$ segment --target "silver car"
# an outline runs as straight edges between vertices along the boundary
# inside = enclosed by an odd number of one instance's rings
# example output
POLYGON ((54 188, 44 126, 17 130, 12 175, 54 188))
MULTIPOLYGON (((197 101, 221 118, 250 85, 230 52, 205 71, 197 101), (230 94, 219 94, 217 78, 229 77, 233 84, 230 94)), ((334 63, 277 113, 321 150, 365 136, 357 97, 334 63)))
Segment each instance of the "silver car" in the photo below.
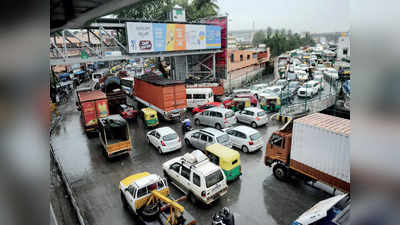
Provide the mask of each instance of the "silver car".
POLYGON ((268 119, 267 115, 265 111, 259 108, 253 107, 249 107, 247 108, 246 108, 242 111, 236 113, 236 117, 238 122, 248 124, 252 126, 254 128, 258 128, 256 127, 261 126, 267 124, 268 120, 268 119))
POLYGON ((224 128, 229 127, 236 123, 236 119, 235 115, 233 111, 228 109, 218 107, 214 107, 200 113, 197 113, 194 117, 194 121, 197 126, 201 124, 206 126, 215 127, 216 129, 220 129, 224 128))
POLYGON ((230 137, 225 133, 219 130, 212 128, 205 128, 203 129, 199 129, 191 131, 186 133, 184 137, 184 142, 188 145, 194 146, 193 147, 204 151, 207 146, 212 144, 217 143, 221 144, 227 147, 232 148, 232 143, 230 137))

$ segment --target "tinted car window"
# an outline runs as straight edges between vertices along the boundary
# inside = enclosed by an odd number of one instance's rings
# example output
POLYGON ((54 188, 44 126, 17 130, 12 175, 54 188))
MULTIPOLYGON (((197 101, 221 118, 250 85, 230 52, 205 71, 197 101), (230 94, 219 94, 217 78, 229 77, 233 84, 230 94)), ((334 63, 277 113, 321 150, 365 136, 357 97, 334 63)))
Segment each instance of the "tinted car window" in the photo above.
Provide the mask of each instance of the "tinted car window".
POLYGON ((235 135, 235 131, 233 130, 228 130, 226 133, 230 135, 235 135))
POLYGON ((236 134, 236 136, 242 138, 246 138, 246 135, 244 133, 240 132, 237 131, 236 134))
POLYGON ((192 137, 193 138, 198 139, 200 137, 200 133, 198 132, 197 132, 193 134, 192 137))
POLYGON ((178 173, 179 173, 179 172, 181 165, 177 163, 173 163, 175 164, 171 165, 171 169, 178 173))
POLYGON ((200 187, 200 176, 199 176, 195 173, 193 173, 193 183, 199 187, 200 187))
POLYGON ((187 168, 183 166, 181 170, 181 175, 188 180, 190 180, 190 169, 187 168))
POLYGON ((171 133, 169 134, 168 134, 165 136, 163 138, 164 141, 170 141, 178 138, 178 137, 176 133, 171 133))
POLYGON ((258 140, 261 136, 261 135, 258 131, 257 133, 250 135, 250 139, 254 141, 254 140, 258 140))
POLYGON ((137 194, 137 198, 139 198, 145 196, 147 193, 147 188, 146 187, 138 189, 137 194))
POLYGON ((266 112, 265 111, 261 111, 257 113, 257 116, 262 116, 266 115, 266 112))
POLYGON ((209 136, 202 134, 200 140, 201 138, 201 140, 206 142, 207 141, 207 137, 209 136))
POLYGON ((215 172, 211 174, 206 177, 206 187, 208 188, 218 183, 223 180, 223 175, 221 171, 219 170, 215 171, 215 172))

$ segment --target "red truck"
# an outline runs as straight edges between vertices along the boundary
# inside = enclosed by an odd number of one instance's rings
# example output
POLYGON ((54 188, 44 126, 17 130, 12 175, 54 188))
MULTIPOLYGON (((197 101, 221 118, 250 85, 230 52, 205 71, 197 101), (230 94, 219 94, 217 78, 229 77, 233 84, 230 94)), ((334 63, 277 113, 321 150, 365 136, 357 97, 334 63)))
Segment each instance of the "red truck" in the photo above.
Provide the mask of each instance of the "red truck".
POLYGON ((78 110, 81 111, 81 116, 82 122, 86 132, 95 132, 98 125, 98 118, 103 118, 108 116, 109 114, 108 104, 106 94, 99 90, 87 90, 77 90, 77 100, 76 105, 78 110))

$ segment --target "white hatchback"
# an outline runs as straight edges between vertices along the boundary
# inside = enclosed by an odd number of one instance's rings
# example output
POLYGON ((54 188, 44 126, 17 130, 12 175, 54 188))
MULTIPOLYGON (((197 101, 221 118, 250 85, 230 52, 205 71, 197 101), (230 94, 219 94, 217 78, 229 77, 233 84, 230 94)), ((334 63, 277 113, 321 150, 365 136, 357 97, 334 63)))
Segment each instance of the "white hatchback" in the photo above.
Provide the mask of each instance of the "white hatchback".
POLYGON ((249 124, 250 125, 254 128, 267 124, 268 120, 268 119, 267 115, 265 111, 259 108, 253 107, 248 107, 243 110, 244 111, 236 112, 236 117, 238 122, 243 123, 249 124))
POLYGON ((256 130, 247 126, 239 126, 231 128, 224 129, 225 132, 230 136, 232 143, 233 146, 240 149, 244 152, 251 152, 262 149, 264 143, 261 134, 256 130))
POLYGON ((180 138, 177 134, 172 128, 168 127, 161 127, 148 132, 146 136, 147 138, 148 143, 151 144, 157 148, 160 154, 174 151, 179 150, 182 148, 182 142, 180 138))

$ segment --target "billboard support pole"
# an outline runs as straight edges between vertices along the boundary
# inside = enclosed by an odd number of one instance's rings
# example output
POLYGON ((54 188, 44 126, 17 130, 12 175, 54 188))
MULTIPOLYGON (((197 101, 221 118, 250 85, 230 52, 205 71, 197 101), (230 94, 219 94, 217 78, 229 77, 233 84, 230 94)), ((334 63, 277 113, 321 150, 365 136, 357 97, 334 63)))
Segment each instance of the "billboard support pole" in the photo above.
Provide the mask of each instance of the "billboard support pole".
POLYGON ((215 80, 216 76, 216 72, 215 70, 216 64, 216 55, 217 54, 213 53, 213 69, 212 73, 215 80))
POLYGON ((186 72, 185 79, 188 78, 188 58, 186 57, 188 57, 186 54, 185 59, 185 66, 186 72))

